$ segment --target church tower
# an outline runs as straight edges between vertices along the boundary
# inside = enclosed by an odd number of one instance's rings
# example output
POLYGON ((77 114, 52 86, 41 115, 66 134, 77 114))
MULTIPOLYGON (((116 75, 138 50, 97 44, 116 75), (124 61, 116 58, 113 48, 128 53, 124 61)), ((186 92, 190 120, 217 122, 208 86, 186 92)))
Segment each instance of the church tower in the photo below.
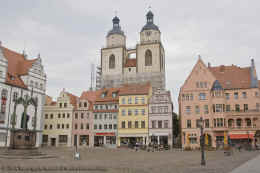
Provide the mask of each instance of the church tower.
POLYGON ((137 67, 138 77, 140 78, 144 78, 149 81, 151 81, 153 88, 160 88, 164 89, 165 87, 165 58, 164 49, 161 42, 161 33, 158 26, 154 24, 154 16, 153 14, 150 10, 146 15, 146 23, 144 27, 142 29, 140 33, 140 44, 137 45, 137 67))
POLYGON ((120 24, 119 25, 120 19, 116 16, 112 19, 113 24, 113 28, 107 33, 106 40, 106 47, 101 49, 101 71, 102 75, 101 80, 101 86, 106 87, 112 87, 116 86, 122 82, 123 64, 123 58, 125 54, 126 46, 126 37, 121 29, 120 24))

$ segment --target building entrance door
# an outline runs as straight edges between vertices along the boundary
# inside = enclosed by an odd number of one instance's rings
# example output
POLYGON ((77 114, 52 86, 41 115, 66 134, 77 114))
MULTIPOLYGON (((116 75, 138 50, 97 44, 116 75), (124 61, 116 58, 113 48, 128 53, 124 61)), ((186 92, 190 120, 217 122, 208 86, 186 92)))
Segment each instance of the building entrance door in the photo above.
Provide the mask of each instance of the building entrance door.
POLYGON ((51 138, 51 146, 56 146, 56 138, 51 138))

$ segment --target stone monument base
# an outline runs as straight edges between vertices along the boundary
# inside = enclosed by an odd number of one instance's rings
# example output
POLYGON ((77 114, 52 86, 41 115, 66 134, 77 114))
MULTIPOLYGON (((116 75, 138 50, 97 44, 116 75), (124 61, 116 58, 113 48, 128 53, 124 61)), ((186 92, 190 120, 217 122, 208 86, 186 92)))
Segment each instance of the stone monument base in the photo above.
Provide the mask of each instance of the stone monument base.
POLYGON ((36 131, 31 130, 19 129, 14 129, 12 130, 11 131, 10 148, 13 149, 31 149, 36 148, 36 131))

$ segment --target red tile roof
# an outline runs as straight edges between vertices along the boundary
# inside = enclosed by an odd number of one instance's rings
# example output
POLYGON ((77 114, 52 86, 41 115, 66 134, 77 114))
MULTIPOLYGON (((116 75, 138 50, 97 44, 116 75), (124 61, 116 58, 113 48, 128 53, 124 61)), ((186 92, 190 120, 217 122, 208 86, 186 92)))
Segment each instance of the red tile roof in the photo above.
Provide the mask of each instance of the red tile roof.
POLYGON ((24 83, 20 77, 20 76, 28 74, 29 69, 33 66, 32 65, 37 59, 30 60, 26 60, 24 56, 23 55, 6 48, 2 46, 0 46, 0 47, 2 50, 5 58, 7 59, 8 63, 8 71, 6 81, 6 83, 12 85, 24 88, 28 88, 27 87, 24 83))
POLYGON ((96 93, 96 99, 95 103, 100 102, 115 102, 119 100, 119 95, 118 95, 120 91, 120 88, 102 88, 104 89, 97 90, 96 93), (115 93, 117 94, 116 97, 112 97, 114 96, 111 94, 115 93), (104 97, 102 96, 105 92, 107 94, 104 97))
POLYGON ((80 99, 88 100, 89 101, 93 101, 91 102, 95 101, 97 92, 95 91, 83 91, 80 97, 80 99))
POLYGON ((126 62, 125 67, 136 67, 136 59, 127 59, 126 62))
POLYGON ((221 66, 213 67, 208 67, 209 69, 219 82, 224 89, 233 89, 237 88, 242 89, 250 88, 251 81, 250 76, 250 67, 248 67, 242 68, 234 65, 230 66, 226 66, 222 65, 221 66))
POLYGON ((149 82, 145 84, 128 84, 122 85, 124 86, 120 88, 119 96, 123 95, 145 95, 149 94, 149 93, 151 86, 149 82))
POLYGON ((77 105, 77 100, 80 99, 76 96, 68 92, 65 93, 70 97, 70 102, 75 108, 77 105))

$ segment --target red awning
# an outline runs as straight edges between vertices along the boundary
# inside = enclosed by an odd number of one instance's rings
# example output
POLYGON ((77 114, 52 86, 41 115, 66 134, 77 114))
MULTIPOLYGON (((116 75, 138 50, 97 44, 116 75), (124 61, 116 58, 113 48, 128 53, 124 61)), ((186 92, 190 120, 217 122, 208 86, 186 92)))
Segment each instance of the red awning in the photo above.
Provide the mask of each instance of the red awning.
POLYGON ((115 136, 115 133, 113 132, 106 132, 108 133, 105 132, 103 133, 96 133, 96 136, 115 136))
POLYGON ((231 134, 229 135, 230 139, 244 139, 251 138, 251 139, 255 136, 252 134, 231 134))

